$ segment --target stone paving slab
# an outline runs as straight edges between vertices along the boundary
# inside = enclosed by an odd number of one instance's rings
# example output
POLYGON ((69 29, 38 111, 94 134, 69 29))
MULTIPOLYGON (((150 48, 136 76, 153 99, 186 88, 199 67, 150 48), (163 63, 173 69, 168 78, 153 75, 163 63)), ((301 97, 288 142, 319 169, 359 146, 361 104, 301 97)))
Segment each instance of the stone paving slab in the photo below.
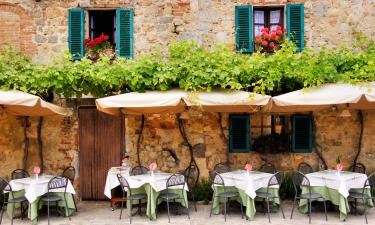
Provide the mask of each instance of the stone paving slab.
MULTIPOLYGON (((129 219, 125 213, 123 213, 123 218, 119 221, 119 210, 112 211, 108 202, 93 202, 81 202, 78 206, 78 213, 73 216, 71 221, 67 218, 54 216, 52 209, 51 225, 114 225, 129 224, 129 219)), ((206 205, 197 205, 199 210, 196 213, 191 207, 190 211, 190 220, 180 211, 182 215, 171 215, 171 224, 176 225, 220 225, 224 224, 224 215, 213 215, 210 219, 209 214, 210 206, 206 205)), ((363 215, 359 215, 355 216, 350 214, 346 223, 339 220, 339 211, 333 211, 328 213, 328 222, 325 221, 324 213, 320 212, 313 212, 312 217, 312 224, 317 225, 354 225, 365 224, 365 219, 363 215)), ((271 214, 271 224, 276 225, 295 225, 308 224, 308 216, 301 214, 296 210, 291 221, 290 218, 291 206, 290 202, 285 202, 284 208, 286 219, 283 220, 281 212, 271 214)), ((240 225, 244 224, 259 225, 264 225, 268 224, 267 214, 264 216, 262 212, 257 212, 253 221, 247 221, 241 218, 239 210, 233 210, 232 214, 227 217, 227 224, 232 225, 240 225)), ((168 220, 166 210, 162 209, 158 211, 158 217, 157 221, 151 221, 146 217, 144 211, 140 217, 138 214, 133 217, 132 225, 164 225, 168 224, 168 220)), ((375 225, 375 209, 371 209, 368 216, 369 224, 375 225)), ((21 220, 16 218, 13 224, 18 225, 31 224, 28 219, 21 220)), ((43 225, 47 225, 47 217, 43 213, 38 224, 43 225)), ((2 224, 11 224, 8 216, 4 213, 2 224)))

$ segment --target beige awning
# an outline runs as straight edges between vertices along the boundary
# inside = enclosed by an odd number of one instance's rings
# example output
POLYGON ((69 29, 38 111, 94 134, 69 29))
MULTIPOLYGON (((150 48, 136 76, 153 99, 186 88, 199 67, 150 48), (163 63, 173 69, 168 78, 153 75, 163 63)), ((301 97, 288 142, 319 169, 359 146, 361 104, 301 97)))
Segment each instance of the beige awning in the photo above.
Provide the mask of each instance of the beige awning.
POLYGON ((319 87, 303 89, 278 96, 272 98, 272 102, 269 111, 274 112, 297 112, 321 110, 331 108, 332 106, 336 106, 341 109, 375 109, 375 81, 370 83, 361 83, 356 85, 339 83, 340 84, 326 84, 319 87))
POLYGON ((148 91, 144 93, 139 93, 135 92, 97 99, 96 103, 98 110, 112 115, 129 114, 150 114, 173 113, 179 113, 184 111, 186 107, 196 106, 201 107, 206 111, 215 112, 253 112, 257 110, 257 106, 263 106, 268 104, 271 96, 264 96, 247 92, 239 91, 216 90, 209 92, 192 93, 176 89, 175 90, 163 91, 148 91))
POLYGON ((72 110, 55 105, 47 102, 41 99, 40 97, 30 94, 19 91, 13 90, 6 91, 0 90, 0 107, 8 113, 13 115, 24 116, 40 116, 61 115, 68 116, 72 115, 72 110))
POLYGON ((257 94, 249 92, 242 91, 220 90, 215 90, 210 92, 201 92, 195 95, 193 94, 184 99, 188 106, 195 106, 202 107, 205 111, 212 112, 252 112, 259 111, 259 106, 264 106, 268 104, 270 100, 271 96, 257 94))

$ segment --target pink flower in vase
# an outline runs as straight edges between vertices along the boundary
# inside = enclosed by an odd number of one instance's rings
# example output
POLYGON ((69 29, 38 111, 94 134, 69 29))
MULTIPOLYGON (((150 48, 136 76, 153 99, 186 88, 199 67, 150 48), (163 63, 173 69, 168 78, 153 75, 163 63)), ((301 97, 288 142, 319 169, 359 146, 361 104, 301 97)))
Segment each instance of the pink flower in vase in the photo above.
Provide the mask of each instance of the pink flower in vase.
POLYGON ((155 163, 151 163, 149 166, 149 170, 151 171, 155 171, 157 167, 157 164, 155 163))
POLYGON ((340 172, 342 171, 344 167, 342 163, 340 163, 336 165, 336 169, 340 172))
POLYGON ((251 172, 253 168, 252 164, 248 163, 245 165, 245 169, 249 172, 250 170, 251 172))
POLYGON ((40 167, 36 166, 33 168, 33 173, 37 175, 39 175, 41 171, 40 167))

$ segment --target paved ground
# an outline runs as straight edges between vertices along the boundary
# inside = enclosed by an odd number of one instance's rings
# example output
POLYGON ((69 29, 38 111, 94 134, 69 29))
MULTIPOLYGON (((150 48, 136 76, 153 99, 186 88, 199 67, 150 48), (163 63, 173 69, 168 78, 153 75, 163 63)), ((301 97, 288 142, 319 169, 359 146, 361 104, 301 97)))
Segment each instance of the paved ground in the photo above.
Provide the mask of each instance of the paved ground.
MULTIPOLYGON (((119 210, 112 211, 109 207, 107 202, 83 202, 79 204, 79 212, 73 216, 71 221, 67 218, 55 216, 51 218, 51 225, 111 225, 130 224, 126 214, 120 222, 119 217, 119 210)), ((224 215, 215 215, 210 218, 209 215, 209 206, 205 205, 198 205, 198 210, 196 213, 192 208, 191 210, 190 221, 185 214, 176 216, 172 215, 171 220, 171 224, 186 225, 217 225, 224 224, 224 215)), ((331 211, 328 215, 328 222, 325 221, 324 213, 318 212, 313 212, 311 224, 337 225, 336 224, 350 225, 365 224, 365 220, 363 215, 353 216, 355 215, 349 215, 347 222, 340 222, 338 211, 331 211)), ((271 224, 276 225, 285 225, 289 224, 294 225, 308 224, 308 217, 297 212, 295 212, 292 220, 289 219, 291 210, 291 204, 288 202, 284 203, 286 219, 283 219, 281 213, 271 213, 271 224)), ((241 218, 239 210, 233 209, 234 212, 227 218, 227 224, 234 225, 248 224, 257 225, 264 225, 269 224, 267 217, 260 212, 256 214, 255 218, 251 221, 247 221, 241 218)), ((158 215, 157 221, 149 221, 143 212, 142 216, 137 215, 133 217, 132 225, 164 225, 168 224, 168 218, 165 210, 161 209, 158 215)), ((369 223, 375 225, 375 209, 372 209, 368 215, 369 223)), ((29 220, 23 220, 17 219, 13 221, 15 225, 31 224, 29 220)), ((47 224, 47 219, 45 215, 42 215, 38 224, 42 225, 47 224)), ((10 224, 9 218, 5 214, 4 216, 2 224, 10 224)))

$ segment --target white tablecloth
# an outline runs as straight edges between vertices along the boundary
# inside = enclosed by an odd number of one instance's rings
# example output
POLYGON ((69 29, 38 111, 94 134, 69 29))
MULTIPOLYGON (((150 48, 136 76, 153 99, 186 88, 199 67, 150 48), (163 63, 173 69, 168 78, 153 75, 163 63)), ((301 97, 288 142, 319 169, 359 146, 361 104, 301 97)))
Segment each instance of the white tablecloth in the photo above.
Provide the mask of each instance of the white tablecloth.
MULTIPOLYGON (((151 187, 157 192, 161 191, 166 189, 166 183, 169 177, 174 174, 164 173, 160 173, 156 172, 152 177, 151 173, 140 175, 133 176, 129 176, 129 172, 121 172, 117 170, 117 171, 113 169, 109 170, 107 175, 104 193, 108 198, 112 198, 111 192, 111 188, 112 189, 120 185, 117 176, 118 173, 121 173, 127 180, 129 184, 130 188, 138 188, 144 185, 145 184, 150 184, 151 187)), ((180 189, 183 187, 177 186, 171 188, 175 189, 180 189)), ((188 188, 186 184, 184 188, 188 192, 188 188)))
POLYGON ((349 194, 349 190, 353 188, 363 188, 365 182, 368 176, 365 174, 343 171, 339 173, 335 170, 324 170, 326 171, 321 171, 308 174, 306 176, 309 180, 311 186, 315 186, 326 187, 337 190, 342 195, 346 198, 349 194))
MULTIPOLYGON (((250 171, 248 174, 247 171, 241 170, 237 171, 236 171, 224 173, 220 174, 224 180, 225 186, 233 186, 239 189, 244 190, 247 195, 254 199, 256 196, 256 191, 261 188, 266 188, 268 185, 269 180, 273 174, 256 171, 250 171)), ((278 186, 273 186, 274 188, 278 188, 278 186)))
MULTIPOLYGON (((34 202, 39 197, 47 193, 48 191, 48 183, 53 176, 40 176, 37 181, 36 177, 31 177, 25 178, 12 180, 8 183, 11 185, 12 191, 16 191, 25 190, 25 196, 30 203, 34 202)), ((68 183, 66 191, 68 193, 75 194, 75 191, 71 183, 68 178, 68 183)), ((64 191, 64 188, 56 189, 51 190, 51 192, 64 192, 64 191)))

